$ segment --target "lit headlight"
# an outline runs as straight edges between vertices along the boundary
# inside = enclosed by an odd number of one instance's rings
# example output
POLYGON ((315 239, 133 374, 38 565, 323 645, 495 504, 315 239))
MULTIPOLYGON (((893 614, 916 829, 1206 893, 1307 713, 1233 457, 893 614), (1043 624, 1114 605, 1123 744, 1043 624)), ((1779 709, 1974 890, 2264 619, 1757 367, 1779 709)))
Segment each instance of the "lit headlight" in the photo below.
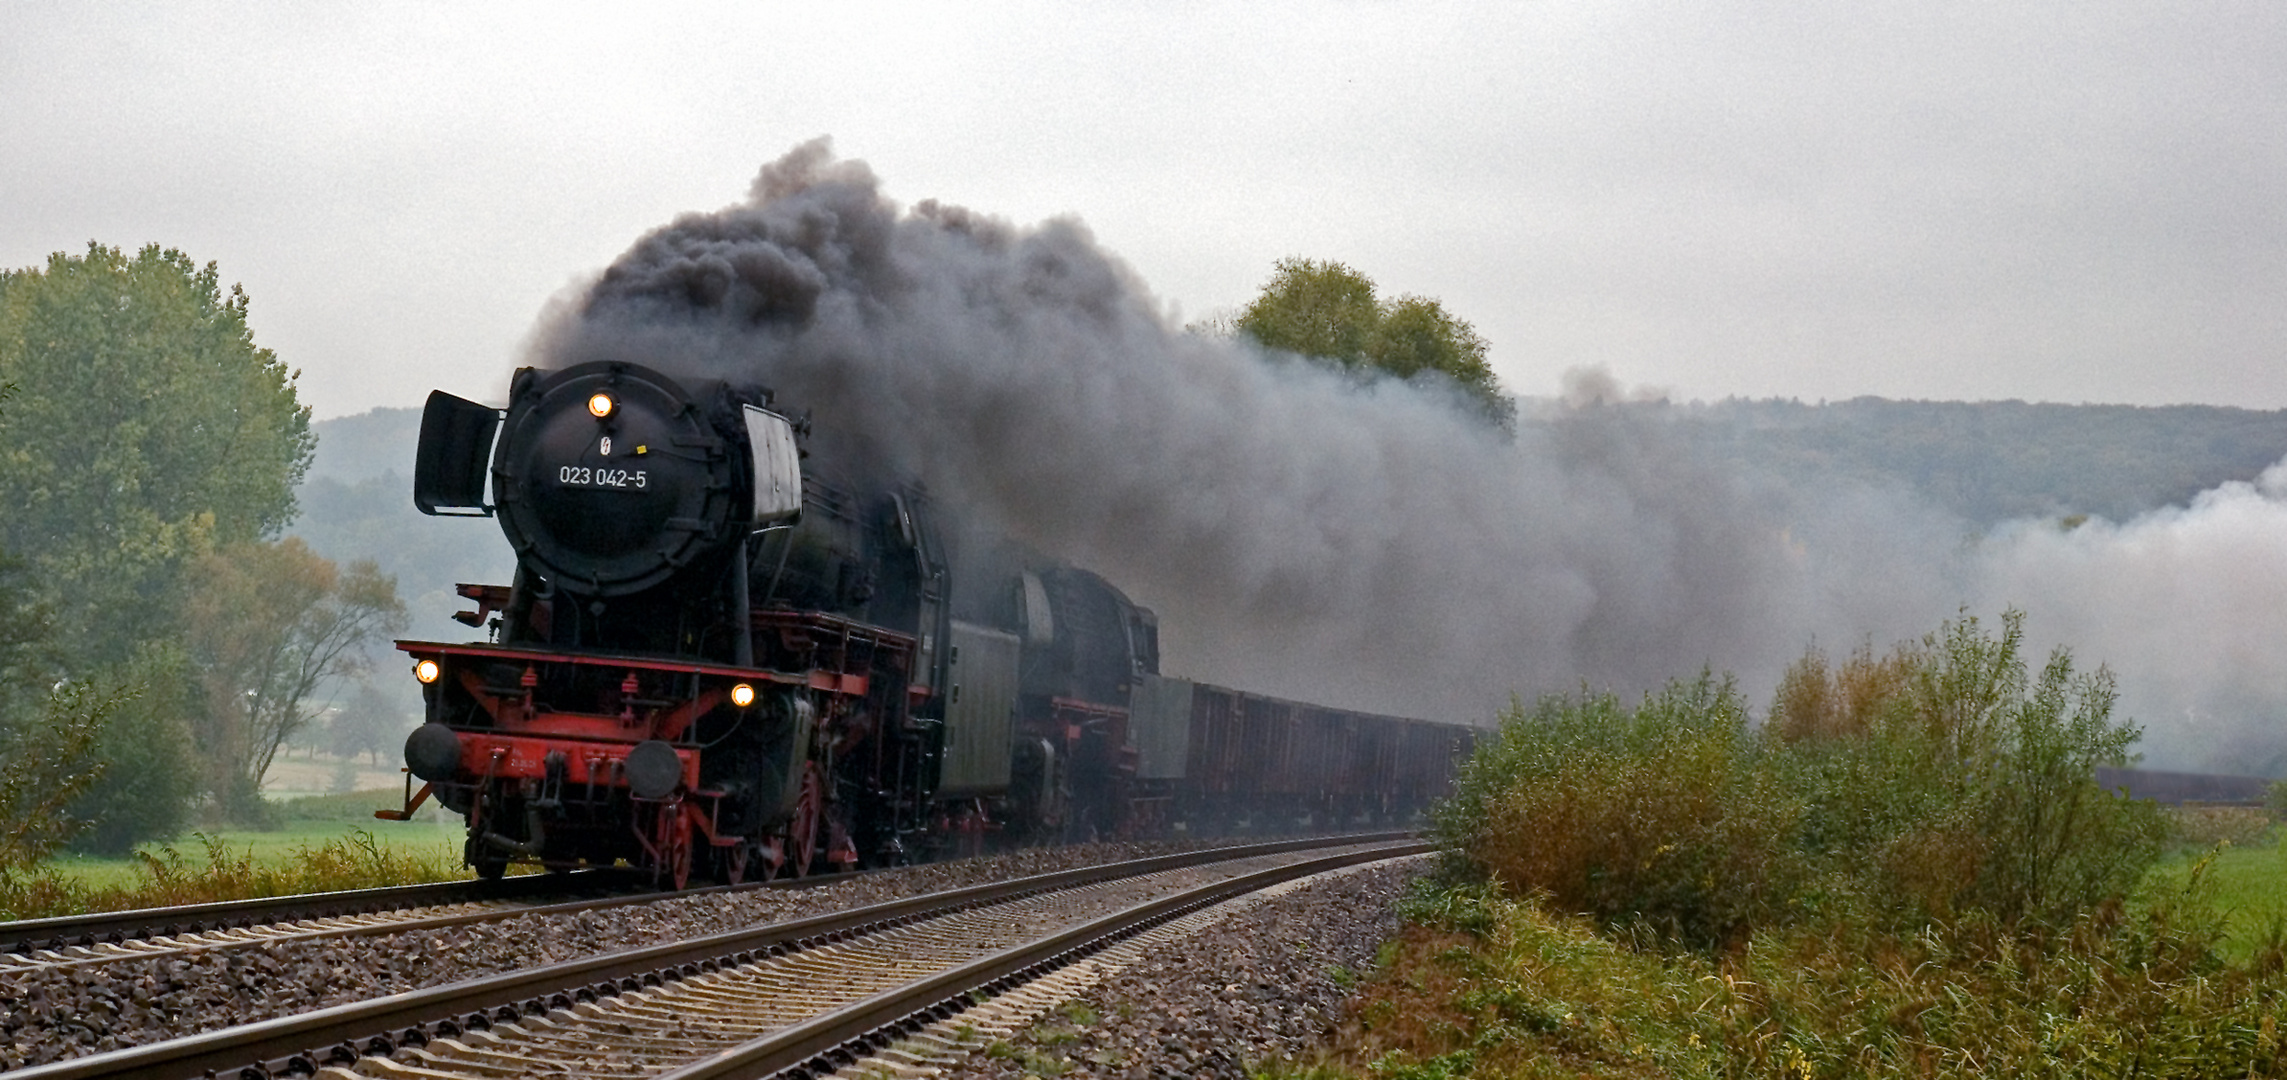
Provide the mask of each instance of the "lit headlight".
POLYGON ((414 665, 413 672, 417 680, 424 684, 434 684, 440 676, 442 670, 436 661, 428 659, 421 659, 414 665))
POLYGON ((749 684, 741 683, 734 686, 730 692, 730 699, 735 706, 742 708, 750 706, 755 701, 755 689, 749 684))

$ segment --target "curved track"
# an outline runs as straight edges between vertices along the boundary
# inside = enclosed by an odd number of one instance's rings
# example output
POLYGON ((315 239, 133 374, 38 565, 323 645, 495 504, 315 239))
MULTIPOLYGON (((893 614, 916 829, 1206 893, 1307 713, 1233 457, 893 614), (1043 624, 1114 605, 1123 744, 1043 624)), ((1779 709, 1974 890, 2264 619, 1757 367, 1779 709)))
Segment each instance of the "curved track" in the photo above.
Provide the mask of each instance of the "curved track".
POLYGON ((171 1080, 207 1075, 255 1077, 320 1073, 333 1076, 671 1075, 680 1079, 762 1076, 805 1064, 825 1072, 947 1014, 974 993, 994 993, 1148 926, 1243 892, 1336 866, 1419 853, 1426 845, 1387 835, 1286 842, 1188 853, 990 884, 469 981, 21 1071, 25 1078, 129 1077, 171 1080))

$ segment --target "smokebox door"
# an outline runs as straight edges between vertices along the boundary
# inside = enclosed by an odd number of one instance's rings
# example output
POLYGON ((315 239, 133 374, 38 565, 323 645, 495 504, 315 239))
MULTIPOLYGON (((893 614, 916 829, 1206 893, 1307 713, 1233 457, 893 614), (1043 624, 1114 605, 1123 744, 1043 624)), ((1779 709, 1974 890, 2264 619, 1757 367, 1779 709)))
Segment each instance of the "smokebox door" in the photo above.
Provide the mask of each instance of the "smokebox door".
POLYGON ((486 469, 501 415, 498 410, 441 391, 432 391, 424 409, 414 471, 414 500, 421 513, 432 515, 490 516, 493 509, 485 504, 486 469))

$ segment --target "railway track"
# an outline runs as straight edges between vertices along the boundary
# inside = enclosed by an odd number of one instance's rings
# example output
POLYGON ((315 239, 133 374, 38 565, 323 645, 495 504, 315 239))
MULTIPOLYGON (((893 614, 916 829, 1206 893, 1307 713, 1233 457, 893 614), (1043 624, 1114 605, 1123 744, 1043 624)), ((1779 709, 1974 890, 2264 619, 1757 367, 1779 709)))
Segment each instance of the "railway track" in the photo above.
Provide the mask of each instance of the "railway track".
POLYGON ((989 884, 477 979, 20 1071, 27 1080, 106 1077, 175 1080, 201 1076, 496 1077, 521 1075, 668 1076, 688 1080, 770 1076, 792 1068, 827 1073, 964 1008, 979 995, 991 996, 1140 931, 1243 893, 1327 869, 1418 853, 1425 844, 1389 834, 1256 845, 1166 856, 989 884))
POLYGON ((0 976, 30 969, 86 966, 209 950, 251 947, 284 942, 438 929, 531 914, 560 914, 726 891, 818 885, 847 876, 840 874, 664 892, 649 887, 637 873, 595 869, 566 874, 527 875, 492 881, 469 881, 127 911, 0 924, 0 976))
POLYGON ((139 909, 0 923, 0 953, 20 955, 122 944, 140 939, 241 930, 271 923, 358 917, 414 908, 528 902, 533 898, 636 889, 638 880, 620 871, 597 870, 555 875, 523 875, 492 881, 477 880, 240 900, 172 907, 139 909))

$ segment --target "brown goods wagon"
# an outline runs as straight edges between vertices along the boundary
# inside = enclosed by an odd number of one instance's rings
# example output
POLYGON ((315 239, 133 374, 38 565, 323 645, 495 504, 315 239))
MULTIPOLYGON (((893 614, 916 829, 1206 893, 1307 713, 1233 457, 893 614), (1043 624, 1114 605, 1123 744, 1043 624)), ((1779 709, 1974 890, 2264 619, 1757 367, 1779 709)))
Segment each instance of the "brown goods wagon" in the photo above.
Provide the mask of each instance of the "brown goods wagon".
POLYGON ((1293 702, 1242 693, 1241 723, 1243 727, 1242 746, 1247 758, 1242 763, 1248 782, 1242 790, 1254 795, 1293 795, 1301 790, 1295 768, 1296 720, 1293 702))
POLYGON ((1344 710, 1312 705, 1296 705, 1294 709, 1297 721, 1297 735, 1293 756, 1295 793, 1320 797, 1337 794, 1345 772, 1344 764, 1349 748, 1353 714, 1344 710))
POLYGON ((1374 795, 1390 792, 1395 784, 1410 794, 1445 787, 1458 765, 1453 755, 1467 753, 1473 728, 1304 704, 1202 683, 1189 683, 1189 728, 1183 777, 1191 789, 1206 793, 1374 795))
POLYGON ((1194 685, 1186 776, 1189 788, 1207 795, 1227 795, 1244 789, 1241 771, 1245 756, 1240 736, 1244 730, 1241 723, 1240 695, 1225 688, 1200 683, 1194 685))

